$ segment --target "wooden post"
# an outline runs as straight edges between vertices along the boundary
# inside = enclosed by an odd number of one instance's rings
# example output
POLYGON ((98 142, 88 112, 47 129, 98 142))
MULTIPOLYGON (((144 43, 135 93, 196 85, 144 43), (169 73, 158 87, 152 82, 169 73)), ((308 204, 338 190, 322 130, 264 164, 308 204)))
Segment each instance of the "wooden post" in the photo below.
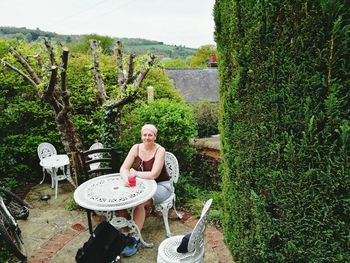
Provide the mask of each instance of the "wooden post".
POLYGON ((148 103, 150 103, 154 101, 154 87, 152 86, 148 86, 147 89, 148 99, 148 103))

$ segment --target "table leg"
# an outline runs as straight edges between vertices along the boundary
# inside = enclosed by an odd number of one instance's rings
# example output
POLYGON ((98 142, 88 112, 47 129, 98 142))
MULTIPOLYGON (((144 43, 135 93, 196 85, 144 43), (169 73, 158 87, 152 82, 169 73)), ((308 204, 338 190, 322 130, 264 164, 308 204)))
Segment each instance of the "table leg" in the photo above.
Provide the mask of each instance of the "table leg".
POLYGON ((55 177, 54 179, 52 168, 51 170, 50 176, 51 178, 51 188, 54 188, 55 185, 54 184, 55 182, 54 181, 55 177))
POLYGON ((93 233, 92 222, 91 215, 92 211, 87 209, 86 210, 87 214, 88 224, 90 235, 94 234, 93 233))
POLYGON ((45 168, 44 167, 42 168, 43 174, 43 178, 40 182, 41 185, 44 181, 46 176, 45 172, 45 168))
MULTIPOLYGON (((133 217, 129 220, 124 217, 121 217, 115 216, 114 212, 112 218, 109 222, 110 222, 111 226, 112 224, 115 228, 120 229, 126 227, 130 228, 129 229, 129 233, 135 233, 135 235, 139 238, 141 243, 146 247, 148 248, 152 248, 154 245, 153 243, 149 243, 145 242, 142 236, 141 232, 133 219, 133 217)), ((133 207, 131 215, 133 215, 134 209, 133 207)))
POLYGON ((54 182, 55 188, 55 199, 57 199, 58 191, 58 180, 57 173, 58 169, 56 168, 52 168, 52 177, 54 182))

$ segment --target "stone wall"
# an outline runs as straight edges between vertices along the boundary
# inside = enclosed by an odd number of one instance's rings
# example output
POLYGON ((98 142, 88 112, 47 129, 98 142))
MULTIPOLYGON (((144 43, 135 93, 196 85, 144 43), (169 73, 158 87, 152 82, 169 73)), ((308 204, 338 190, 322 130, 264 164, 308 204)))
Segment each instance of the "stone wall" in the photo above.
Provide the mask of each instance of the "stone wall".
POLYGON ((195 146, 199 153, 201 153, 201 154, 212 158, 218 161, 220 161, 220 140, 218 135, 212 137, 206 138, 194 139, 191 143, 195 146))
POLYGON ((219 136, 216 136, 208 138, 195 139, 190 143, 195 146, 197 151, 193 159, 194 164, 193 164, 196 169, 194 173, 198 179, 200 185, 209 190, 220 191, 221 179, 219 167, 221 161, 220 156, 220 145, 219 136))

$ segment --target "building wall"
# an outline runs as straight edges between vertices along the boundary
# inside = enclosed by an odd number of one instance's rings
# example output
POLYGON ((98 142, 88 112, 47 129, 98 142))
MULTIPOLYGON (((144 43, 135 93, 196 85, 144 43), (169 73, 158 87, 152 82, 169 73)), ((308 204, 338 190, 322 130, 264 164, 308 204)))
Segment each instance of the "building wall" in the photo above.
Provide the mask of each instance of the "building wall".
POLYGON ((168 74, 174 85, 176 89, 178 89, 184 98, 186 102, 191 102, 189 103, 197 102, 201 100, 206 100, 214 102, 218 102, 218 75, 217 68, 203 68, 199 69, 166 69, 166 73, 168 74))

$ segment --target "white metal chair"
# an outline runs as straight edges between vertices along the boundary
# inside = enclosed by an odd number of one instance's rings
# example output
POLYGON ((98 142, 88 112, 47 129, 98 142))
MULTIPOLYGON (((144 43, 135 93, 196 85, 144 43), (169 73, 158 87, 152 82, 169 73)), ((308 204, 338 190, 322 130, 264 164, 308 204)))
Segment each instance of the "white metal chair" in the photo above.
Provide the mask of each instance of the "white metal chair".
POLYGON ((175 236, 168 238, 161 242, 158 249, 157 263, 177 263, 181 262, 191 263, 204 262, 204 252, 205 254, 204 245, 204 234, 206 225, 206 221, 212 201, 210 198, 205 204, 202 210, 201 216, 194 228, 189 239, 187 247, 188 252, 182 253, 177 252, 177 249, 181 243, 184 235, 175 236))
MULTIPOLYGON (((90 146, 89 150, 101 149, 103 148, 103 144, 101 143, 96 142, 90 146)), ((90 154, 89 157, 90 158, 94 160, 95 159, 99 159, 103 158, 103 153, 93 153, 95 154, 90 154)), ((90 165, 90 169, 93 170, 98 169, 100 166, 100 162, 95 162, 97 163, 91 163, 90 165)))
POLYGON ((169 198, 162 202, 162 203, 155 205, 155 209, 161 211, 162 213, 164 223, 166 231, 166 236, 169 237, 171 236, 171 233, 168 220, 168 213, 170 208, 173 208, 177 216, 178 216, 181 220, 182 216, 181 214, 177 212, 175 205, 176 197, 174 184, 178 182, 179 176, 179 167, 177 159, 174 154, 170 152, 166 152, 165 157, 165 163, 166 169, 171 178, 170 180, 171 186, 171 192, 172 192, 169 198))
MULTIPOLYGON (((45 172, 49 173, 51 177, 51 188, 55 188, 55 199, 57 199, 58 189, 58 182, 66 179, 75 187, 76 187, 71 177, 70 168, 69 163, 68 165, 62 166, 59 167, 55 173, 52 169, 51 169, 43 167, 43 178, 40 183, 41 184, 42 184, 45 178, 45 172), (58 172, 61 171, 61 173, 58 172)), ((38 145, 37 152, 40 160, 55 155, 57 155, 57 152, 55 148, 52 144, 45 142, 38 145)))
MULTIPOLYGON (((49 143, 45 142, 44 143, 40 143, 37 148, 37 153, 40 160, 45 159, 43 158, 49 157, 53 155, 57 155, 57 151, 53 145, 49 143)), ((44 181, 46 176, 46 171, 51 177, 51 188, 54 188, 54 180, 52 177, 52 173, 51 169, 48 169, 43 167, 42 169, 43 173, 43 177, 40 183, 41 185, 44 181)), ((64 174, 64 167, 60 167, 60 168, 63 172, 64 174)))

